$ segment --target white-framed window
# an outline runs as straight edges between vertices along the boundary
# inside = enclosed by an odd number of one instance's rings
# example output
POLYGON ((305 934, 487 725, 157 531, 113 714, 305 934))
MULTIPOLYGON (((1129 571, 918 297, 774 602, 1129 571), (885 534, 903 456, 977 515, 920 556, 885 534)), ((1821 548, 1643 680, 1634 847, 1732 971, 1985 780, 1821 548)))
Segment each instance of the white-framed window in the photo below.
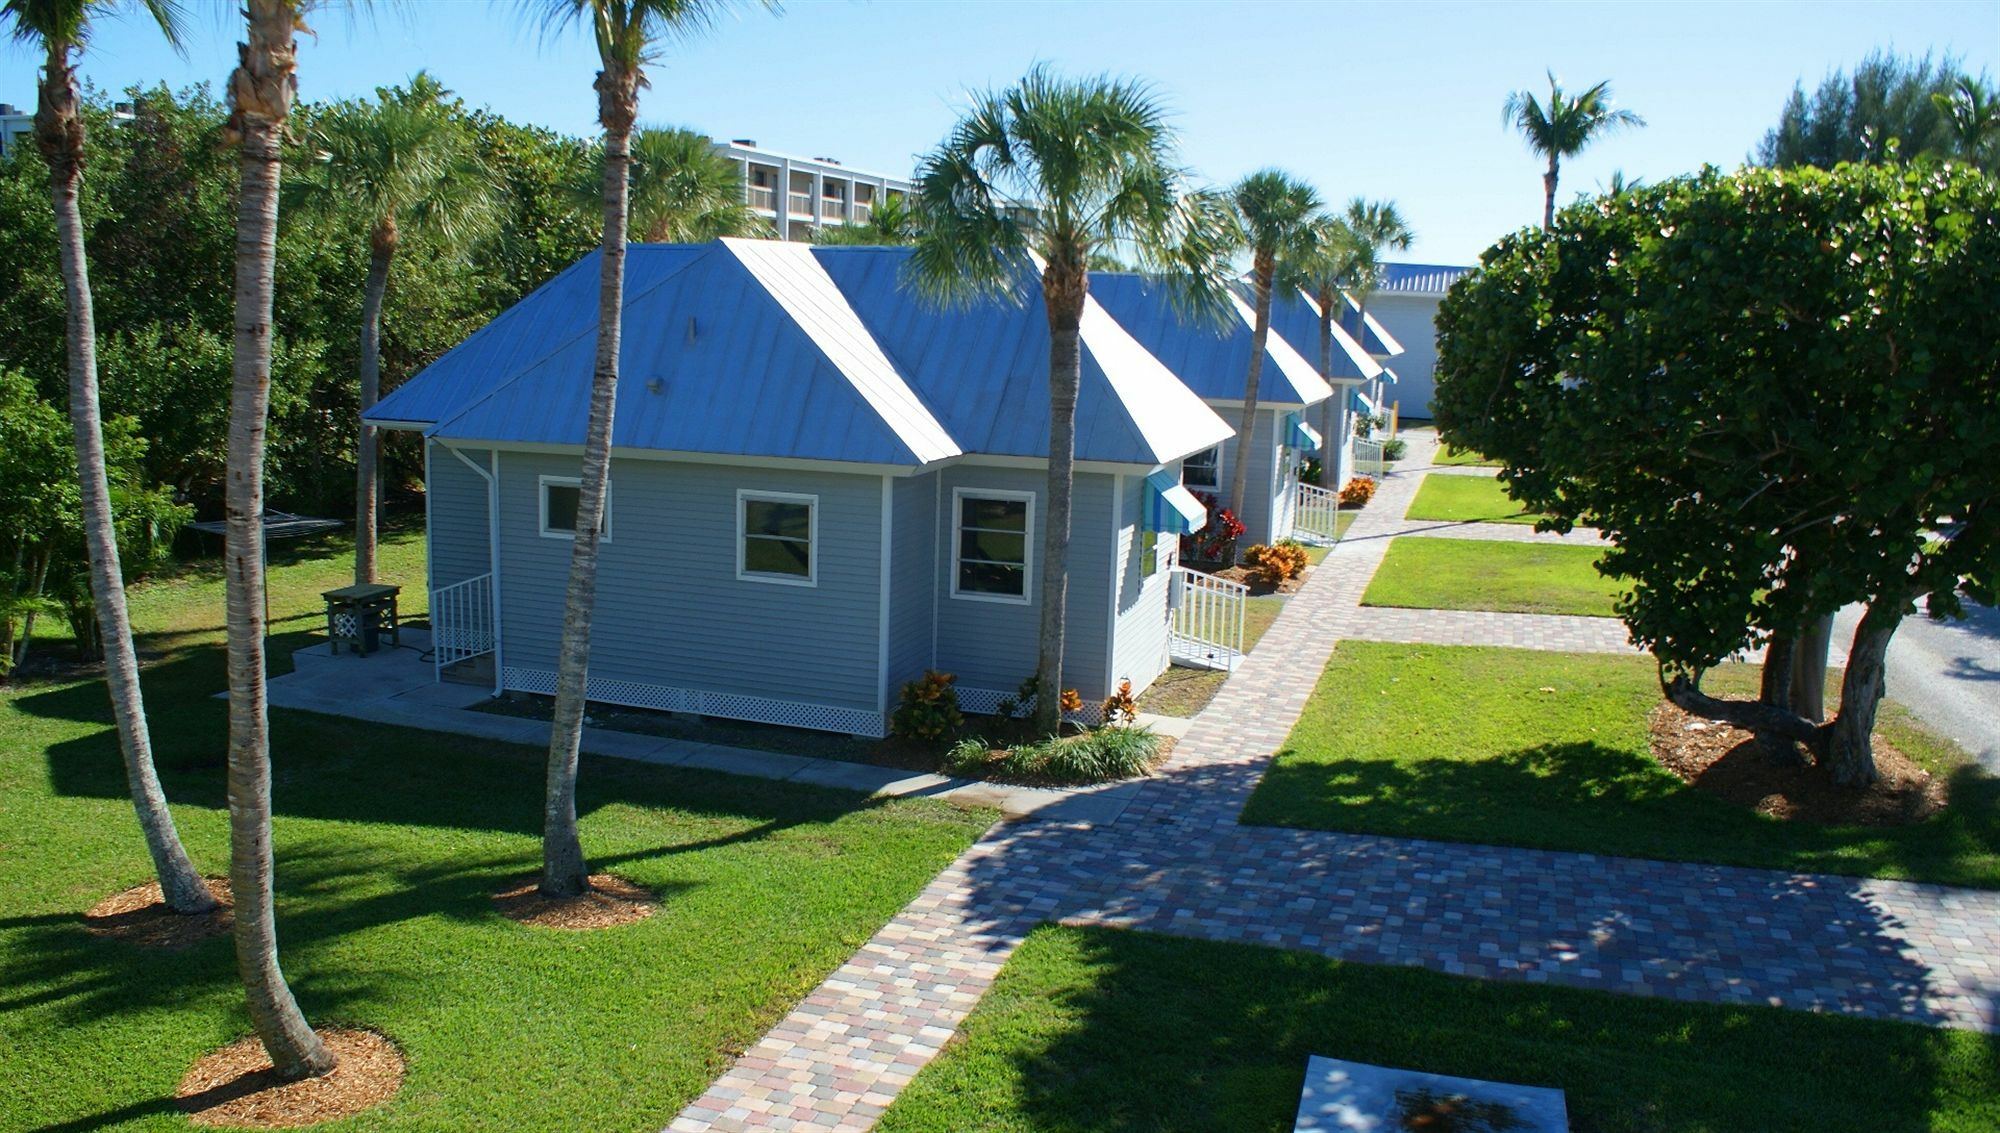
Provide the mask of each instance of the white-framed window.
POLYGON ((1188 487, 1214 490, 1220 487, 1219 475, 1221 455, 1221 444, 1190 455, 1182 461, 1182 483, 1188 487))
MULTIPOLYGON (((576 477, 550 476, 539 477, 539 500, 540 532, 543 537, 573 540, 580 508, 580 479, 576 477)), ((600 526, 602 541, 609 542, 612 537, 612 506, 611 484, 607 480, 604 499, 604 512, 600 526)))
POLYGON ((817 495, 749 490, 740 490, 736 493, 738 526, 737 555, 737 577, 741 580, 805 586, 816 586, 817 495))
POLYGON ((1034 494, 986 489, 954 488, 952 597, 1026 605, 1031 600, 1031 589, 1034 494))

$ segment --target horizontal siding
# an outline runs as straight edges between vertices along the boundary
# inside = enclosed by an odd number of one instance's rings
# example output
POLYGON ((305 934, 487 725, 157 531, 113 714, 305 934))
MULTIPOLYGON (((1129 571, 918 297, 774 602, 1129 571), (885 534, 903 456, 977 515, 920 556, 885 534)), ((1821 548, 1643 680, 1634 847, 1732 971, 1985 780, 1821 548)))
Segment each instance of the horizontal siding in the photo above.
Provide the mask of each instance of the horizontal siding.
POLYGON ((893 480, 890 648, 887 686, 891 708, 901 684, 920 677, 931 665, 939 541, 936 520, 939 479, 936 473, 893 480))
POLYGON ((1115 567, 1118 589, 1112 673, 1113 682, 1130 679, 1135 692, 1143 691, 1164 671, 1168 663, 1167 599, 1170 572, 1178 546, 1177 535, 1148 532, 1143 527, 1146 488, 1142 477, 1127 477, 1125 483, 1122 515, 1125 525, 1120 534, 1119 557, 1115 567), (1146 550, 1152 546, 1154 570, 1146 572, 1146 550))
MULTIPOLYGON (((429 441, 429 477, 426 487, 430 539, 429 564, 431 589, 437 589, 491 572, 491 559, 488 526, 489 499, 486 480, 441 444, 429 441)), ((489 467, 490 454, 486 450, 467 451, 465 455, 483 468, 489 467)))
POLYGON ((1437 354, 1435 318, 1440 302, 1439 297, 1410 295, 1377 295, 1370 299, 1369 312, 1405 347, 1405 352, 1389 361, 1387 365, 1397 373, 1399 381, 1387 387, 1386 399, 1396 404, 1401 415, 1430 418, 1435 395, 1435 373, 1437 354))
MULTIPOLYGON (((1291 529, 1282 512, 1281 485, 1284 481, 1284 455, 1279 426, 1287 410, 1260 408, 1256 413, 1252 439, 1246 447, 1234 436, 1222 446, 1219 474, 1220 486, 1213 494, 1226 506, 1233 480, 1235 459, 1247 449, 1249 462, 1244 508, 1238 518, 1247 528, 1239 542, 1241 546, 1272 542, 1274 531, 1282 538, 1291 529)), ((1240 426, 1242 407, 1215 407, 1234 426, 1240 426)))
MULTIPOLYGON (((940 471, 943 507, 938 522, 937 605, 938 668, 956 675, 961 686, 1010 691, 1034 672, 1037 663, 1040 610, 1046 591, 1041 551, 1045 517, 1046 474, 1039 470, 956 465, 940 471), (1036 496, 1031 544, 1034 568, 1030 604, 1011 604, 952 597, 952 541, 956 536, 952 502, 955 487, 1031 492, 1036 496)), ((1105 680, 1112 545, 1112 476, 1080 472, 1075 478, 1067 592, 1064 681, 1089 701, 1106 696, 1105 680)))
MULTIPOLYGON (((611 538, 602 545, 591 645, 591 677, 872 709, 878 705, 881 480, 877 476, 791 471, 644 460, 612 461, 611 538), (817 587, 790 586, 736 579, 736 492, 741 489, 812 493, 818 496, 817 587)), ((576 476, 576 457, 506 452, 501 457, 504 642, 508 667, 554 670, 573 544, 539 534, 539 476, 576 476)))

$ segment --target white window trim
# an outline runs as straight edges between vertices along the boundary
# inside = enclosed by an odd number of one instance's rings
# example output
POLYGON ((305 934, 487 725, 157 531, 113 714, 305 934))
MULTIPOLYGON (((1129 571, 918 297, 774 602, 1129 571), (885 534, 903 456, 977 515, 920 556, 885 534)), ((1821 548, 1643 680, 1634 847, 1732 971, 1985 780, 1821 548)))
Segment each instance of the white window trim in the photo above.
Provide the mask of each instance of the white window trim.
POLYGON ((1035 527, 1036 493, 960 486, 953 489, 952 522, 948 530, 951 543, 951 563, 950 592, 954 599, 1016 605, 1030 605, 1033 600, 1033 582, 1035 566, 1035 527), (1017 596, 975 591, 960 591, 959 584, 961 560, 963 500, 967 498, 1025 502, 1026 506, 1024 520, 1023 593, 1017 596))
MULTIPOLYGON (((538 478, 538 488, 537 492, 540 535, 545 538, 573 541, 576 535, 573 530, 551 529, 549 525, 547 490, 551 485, 578 488, 580 493, 581 481, 579 477, 543 475, 538 478)), ((612 542, 612 501, 611 482, 607 479, 604 498, 604 511, 601 523, 601 542, 612 542)))
POLYGON ((806 587, 817 587, 818 549, 818 495, 812 494, 740 489, 736 493, 736 576, 739 581, 806 587), (752 500, 785 503, 805 503, 809 506, 808 574, 804 577, 748 571, 745 564, 747 503, 752 500))
POLYGON ((1219 442, 1212 447, 1216 455, 1215 467, 1216 473, 1216 481, 1212 483, 1198 483, 1187 480, 1188 462, 1185 457, 1182 461, 1181 474, 1182 485, 1194 490, 1219 491, 1221 487, 1222 470, 1225 457, 1223 442, 1219 442))

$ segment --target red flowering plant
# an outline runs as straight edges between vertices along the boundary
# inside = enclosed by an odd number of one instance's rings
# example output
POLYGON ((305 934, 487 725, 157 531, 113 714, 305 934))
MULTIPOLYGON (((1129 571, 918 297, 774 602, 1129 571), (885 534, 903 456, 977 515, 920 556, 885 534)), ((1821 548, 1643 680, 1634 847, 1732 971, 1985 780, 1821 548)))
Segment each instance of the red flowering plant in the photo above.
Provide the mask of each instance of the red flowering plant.
POLYGON ((1208 511, 1208 520, 1202 529, 1182 536, 1180 558, 1186 560, 1209 562, 1227 562, 1232 558, 1236 541, 1244 534, 1246 527, 1229 508, 1220 507, 1216 496, 1205 493, 1196 493, 1196 498, 1208 511))

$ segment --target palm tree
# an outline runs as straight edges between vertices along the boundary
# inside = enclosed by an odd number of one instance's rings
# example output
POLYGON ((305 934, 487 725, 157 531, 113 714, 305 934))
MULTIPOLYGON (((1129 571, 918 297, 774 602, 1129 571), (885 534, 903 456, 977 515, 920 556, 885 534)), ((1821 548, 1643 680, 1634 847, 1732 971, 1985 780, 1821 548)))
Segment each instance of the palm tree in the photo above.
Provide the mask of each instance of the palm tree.
POLYGON ((729 0, 528 0, 552 31, 587 23, 597 47, 602 67, 594 83, 604 133, 602 195, 603 219, 598 326, 590 408, 583 451, 578 510, 561 639, 545 793, 543 864, 538 890, 559 899, 579 896, 589 890, 589 876, 577 826, 575 791, 586 691, 591 616, 604 508, 619 365, 633 131, 646 69, 664 43, 704 31, 729 4, 729 0))
MULTIPOLYGON (((1301 290, 1310 295, 1317 313, 1319 374, 1331 384, 1333 380, 1334 326, 1343 288, 1352 274, 1358 239, 1343 216, 1321 215, 1310 229, 1297 270, 1301 290)), ((1340 386, 1334 386, 1334 395, 1321 404, 1322 455, 1319 480, 1322 487, 1337 487, 1348 425, 1346 417, 1347 396, 1340 386)))
POLYGON ((814 242, 821 244, 875 246, 915 244, 920 234, 916 210, 904 193, 882 195, 872 204, 868 220, 862 223, 822 227, 815 231, 814 242))
POLYGON ((714 152, 706 135, 688 129, 650 127, 637 129, 631 140, 629 227, 644 242, 700 243, 722 237, 775 237, 775 231, 745 202, 740 173, 734 163, 714 152))
MULTIPOLYGON (((365 415, 380 395, 380 321, 391 265, 404 236, 429 236, 443 251, 462 251, 473 237, 488 229, 498 214, 493 177, 475 149, 476 139, 453 118, 443 100, 449 93, 427 72, 418 71, 407 90, 378 89, 377 105, 336 107, 316 123, 308 142, 320 165, 300 184, 300 205, 325 214, 357 209, 368 224, 369 265, 364 290, 360 336, 359 411, 365 415)), ((362 584, 375 582, 379 467, 377 430, 363 419, 358 429, 354 582, 362 584)))
POLYGON ((1983 169, 1993 170, 1995 161, 1994 149, 2000 144, 2000 98, 1979 79, 1960 75, 1947 93, 1934 93, 1930 97, 1950 128, 1958 156, 1983 169))
MULTIPOLYGON (((1358 336, 1365 340, 1367 307, 1370 296, 1380 285, 1384 271, 1383 252, 1404 251, 1412 246, 1416 235, 1391 201, 1370 201, 1357 197, 1349 201, 1342 219, 1349 238, 1348 256, 1345 268, 1346 286, 1356 299, 1358 336)), ((1375 401, 1380 405, 1383 393, 1378 376, 1375 401)))
POLYGON ((270 752, 265 693, 263 525, 263 456, 270 390, 272 303, 282 151, 296 88, 296 32, 303 29, 305 0, 246 0, 247 34, 228 85, 231 113, 226 134, 240 149, 234 342, 225 499, 226 606, 229 734, 227 778, 237 961, 253 1025, 281 1079, 312 1077, 330 1072, 337 1061, 306 1021, 279 967, 273 909, 270 752))
POLYGON ((1550 85, 1546 105, 1532 91, 1522 90, 1510 94, 1503 105, 1503 121, 1521 131, 1532 152, 1546 156, 1544 229, 1552 229, 1560 161, 1578 153, 1599 136, 1619 128, 1645 126, 1644 119, 1630 110, 1613 109, 1608 81, 1602 81, 1575 96, 1567 94, 1551 71, 1548 76, 1550 85))
POLYGON ((1295 289, 1301 279, 1299 271, 1312 257, 1322 203, 1313 187, 1279 170, 1265 169, 1246 176, 1233 187, 1230 196, 1252 257, 1251 277, 1254 299, 1254 318, 1251 355, 1248 364, 1242 414, 1237 432, 1239 457, 1234 463, 1228 507, 1239 517, 1243 515, 1249 462, 1247 458, 1256 420, 1260 382, 1269 334, 1273 291, 1280 285, 1295 289))
MULTIPOLYGON (((99 0, 7 0, 0 12, 12 21, 15 38, 41 48, 45 59, 35 123, 36 141, 48 165, 66 307, 70 418, 77 460, 84 534, 90 562, 92 595, 103 641, 106 679, 132 799, 167 906, 180 914, 208 913, 218 906, 182 845, 155 769, 126 601, 106 468, 96 365, 94 317, 79 202, 85 140, 74 57, 85 48, 93 16, 112 6, 99 0)), ((173 46, 180 47, 180 7, 171 0, 149 0, 144 8, 173 46)))
POLYGON ((910 262, 912 285, 935 302, 963 302, 986 296, 1024 303, 1029 273, 1038 272, 1050 335, 1048 465, 1043 540, 1036 726, 1052 733, 1059 725, 1076 411, 1081 376, 1080 331, 1092 254, 1117 248, 1136 256, 1150 269, 1167 274, 1184 300, 1209 311, 1225 308, 1232 238, 1224 228, 1225 203, 1212 195, 1189 192, 1175 161, 1175 139, 1156 98, 1144 84, 1104 77, 1068 80, 1038 66, 1008 90, 981 94, 939 147, 921 160, 917 178, 919 236, 910 262))

